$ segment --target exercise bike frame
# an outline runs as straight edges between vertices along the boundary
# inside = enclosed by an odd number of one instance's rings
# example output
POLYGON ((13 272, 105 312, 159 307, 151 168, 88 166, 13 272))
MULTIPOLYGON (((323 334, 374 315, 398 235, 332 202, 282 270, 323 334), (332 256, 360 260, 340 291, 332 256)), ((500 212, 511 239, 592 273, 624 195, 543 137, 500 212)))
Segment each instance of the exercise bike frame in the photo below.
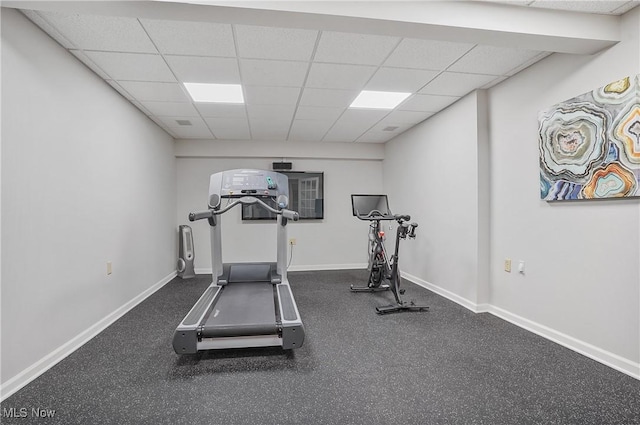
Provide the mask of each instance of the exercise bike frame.
POLYGON ((397 304, 375 308, 378 314, 383 314, 401 311, 422 311, 427 310, 428 306, 417 306, 412 302, 408 303, 402 300, 401 296, 405 291, 401 287, 401 277, 399 267, 399 252, 400 240, 408 238, 415 239, 418 223, 408 223, 410 216, 406 215, 384 215, 377 210, 373 210, 365 216, 358 214, 358 219, 371 221, 369 228, 369 258, 368 265, 369 275, 367 287, 356 287, 351 284, 351 292, 374 292, 391 290, 397 304), (395 220, 398 226, 396 233, 395 249, 392 256, 388 257, 384 241, 384 234, 381 228, 381 221, 390 221, 395 220), (383 280, 387 280, 390 284, 381 284, 383 280))

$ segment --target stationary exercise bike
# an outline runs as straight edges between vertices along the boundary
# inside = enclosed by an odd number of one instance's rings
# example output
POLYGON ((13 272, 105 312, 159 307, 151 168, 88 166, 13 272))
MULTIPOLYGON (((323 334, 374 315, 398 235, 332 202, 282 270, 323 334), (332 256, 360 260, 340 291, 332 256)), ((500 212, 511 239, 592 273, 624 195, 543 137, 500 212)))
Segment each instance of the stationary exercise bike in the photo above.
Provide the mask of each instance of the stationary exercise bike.
POLYGON ((402 311, 426 311, 429 307, 415 305, 413 301, 409 302, 403 301, 400 296, 406 292, 401 287, 401 279, 399 267, 399 249, 400 241, 407 238, 415 240, 418 223, 409 223, 410 215, 394 215, 390 212, 386 195, 352 195, 352 207, 354 216, 362 220, 370 221, 368 248, 368 268, 369 274, 367 286, 363 287, 350 286, 352 292, 374 292, 391 290, 396 301, 395 305, 384 306, 375 308, 378 314, 384 314, 402 311), (381 225, 381 221, 389 221, 394 219, 397 223, 395 247, 393 255, 389 257, 384 243, 385 235, 381 225))

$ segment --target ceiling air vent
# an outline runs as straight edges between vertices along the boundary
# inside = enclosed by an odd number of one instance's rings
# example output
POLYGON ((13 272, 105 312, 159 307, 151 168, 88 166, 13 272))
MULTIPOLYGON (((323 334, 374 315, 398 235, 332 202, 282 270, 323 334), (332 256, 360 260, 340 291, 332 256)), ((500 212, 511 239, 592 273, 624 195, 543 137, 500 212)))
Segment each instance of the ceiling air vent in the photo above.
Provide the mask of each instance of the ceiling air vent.
POLYGON ((181 126, 190 126, 193 124, 188 120, 176 120, 177 124, 181 126))
POLYGON ((400 127, 396 126, 388 126, 382 129, 384 130, 381 131, 385 131, 389 132, 397 130, 400 127))

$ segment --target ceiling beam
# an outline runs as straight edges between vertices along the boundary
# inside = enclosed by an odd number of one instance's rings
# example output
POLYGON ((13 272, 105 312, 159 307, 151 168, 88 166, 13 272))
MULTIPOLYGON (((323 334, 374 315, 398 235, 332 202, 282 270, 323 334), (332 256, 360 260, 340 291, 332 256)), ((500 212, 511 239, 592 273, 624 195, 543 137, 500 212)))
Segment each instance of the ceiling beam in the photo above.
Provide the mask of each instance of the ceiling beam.
POLYGON ((504 47, 514 47, 542 51, 581 54, 594 54, 620 41, 620 16, 601 15, 553 10, 474 1, 368 1, 194 1, 185 2, 167 1, 10 1, 4 0, 1 6, 25 9, 57 11, 70 13, 136 17, 140 18, 213 22, 375 34, 392 36, 494 45, 504 47))

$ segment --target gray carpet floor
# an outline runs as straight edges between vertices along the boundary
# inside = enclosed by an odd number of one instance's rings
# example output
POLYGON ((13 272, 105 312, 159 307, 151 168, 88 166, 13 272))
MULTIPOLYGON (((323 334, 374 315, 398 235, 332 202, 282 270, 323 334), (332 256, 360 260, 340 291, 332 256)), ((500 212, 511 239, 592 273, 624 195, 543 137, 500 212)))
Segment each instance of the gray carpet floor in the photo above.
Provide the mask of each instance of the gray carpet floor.
POLYGON ((430 306, 430 311, 383 315, 375 315, 375 306, 391 303, 392 293, 351 293, 348 285, 366 282, 366 270, 289 273, 290 281, 305 326, 306 338, 303 348, 288 352, 274 348, 213 351, 186 356, 175 355, 171 343, 174 329, 208 285, 210 277, 204 275, 188 281, 173 280, 81 348, 2 403, 2 423, 93 424, 403 424, 640 424, 640 381, 634 379, 486 313, 477 315, 427 290, 408 283, 405 297, 430 306), (39 419, 31 416, 31 408, 55 409, 54 418, 39 419), (6 418, 9 409, 29 411, 26 418, 6 418))

